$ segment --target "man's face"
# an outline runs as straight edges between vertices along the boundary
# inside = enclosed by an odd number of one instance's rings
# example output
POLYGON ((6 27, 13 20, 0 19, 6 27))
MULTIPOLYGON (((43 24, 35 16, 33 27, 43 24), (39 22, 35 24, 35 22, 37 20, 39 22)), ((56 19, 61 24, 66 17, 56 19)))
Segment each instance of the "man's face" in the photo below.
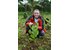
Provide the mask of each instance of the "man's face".
POLYGON ((34 11, 33 15, 34 15, 35 18, 38 18, 40 16, 40 12, 38 11, 34 11))

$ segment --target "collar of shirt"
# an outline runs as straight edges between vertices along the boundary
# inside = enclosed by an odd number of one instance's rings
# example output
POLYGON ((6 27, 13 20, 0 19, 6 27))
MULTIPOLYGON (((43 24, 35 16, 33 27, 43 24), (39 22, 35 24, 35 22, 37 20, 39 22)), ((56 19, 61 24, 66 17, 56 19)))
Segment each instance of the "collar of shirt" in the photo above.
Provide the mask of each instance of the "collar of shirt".
POLYGON ((39 19, 34 18, 36 19, 34 19, 37 24, 38 20, 39 19))

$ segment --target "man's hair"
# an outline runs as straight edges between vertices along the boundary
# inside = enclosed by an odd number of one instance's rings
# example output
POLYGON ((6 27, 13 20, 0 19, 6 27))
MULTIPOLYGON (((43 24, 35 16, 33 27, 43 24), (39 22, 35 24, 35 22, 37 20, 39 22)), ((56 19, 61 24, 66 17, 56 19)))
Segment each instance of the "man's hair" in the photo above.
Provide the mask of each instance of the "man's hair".
POLYGON ((34 9, 33 13, 35 11, 39 11, 40 13, 40 10, 38 9, 34 9))

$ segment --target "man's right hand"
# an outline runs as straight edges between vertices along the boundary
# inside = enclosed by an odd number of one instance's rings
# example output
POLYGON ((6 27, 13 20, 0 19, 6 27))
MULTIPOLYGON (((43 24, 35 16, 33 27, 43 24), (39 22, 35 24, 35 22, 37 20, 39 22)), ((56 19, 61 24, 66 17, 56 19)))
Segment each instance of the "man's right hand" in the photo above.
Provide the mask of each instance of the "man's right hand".
POLYGON ((30 21, 29 25, 33 25, 32 21, 31 23, 30 21))

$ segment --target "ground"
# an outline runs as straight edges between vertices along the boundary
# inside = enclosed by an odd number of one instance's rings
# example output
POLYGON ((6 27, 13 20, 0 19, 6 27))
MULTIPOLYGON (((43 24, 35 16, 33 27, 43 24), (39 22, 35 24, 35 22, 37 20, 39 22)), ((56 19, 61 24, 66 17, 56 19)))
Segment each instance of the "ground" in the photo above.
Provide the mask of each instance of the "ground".
MULTIPOLYGON (((29 38, 28 34, 25 33, 25 22, 26 20, 23 15, 23 12, 19 12, 18 15, 18 50, 51 50, 51 34, 50 29, 47 29, 47 31, 44 36, 40 38, 36 38, 34 41, 30 41, 29 38)), ((50 13, 44 12, 42 13, 41 13, 45 19, 46 17, 50 19, 49 22, 50 24, 51 22, 51 17, 50 13)), ((28 12, 28 16, 30 16, 32 14, 28 12)), ((48 28, 48 27, 47 26, 47 28, 48 28)))

